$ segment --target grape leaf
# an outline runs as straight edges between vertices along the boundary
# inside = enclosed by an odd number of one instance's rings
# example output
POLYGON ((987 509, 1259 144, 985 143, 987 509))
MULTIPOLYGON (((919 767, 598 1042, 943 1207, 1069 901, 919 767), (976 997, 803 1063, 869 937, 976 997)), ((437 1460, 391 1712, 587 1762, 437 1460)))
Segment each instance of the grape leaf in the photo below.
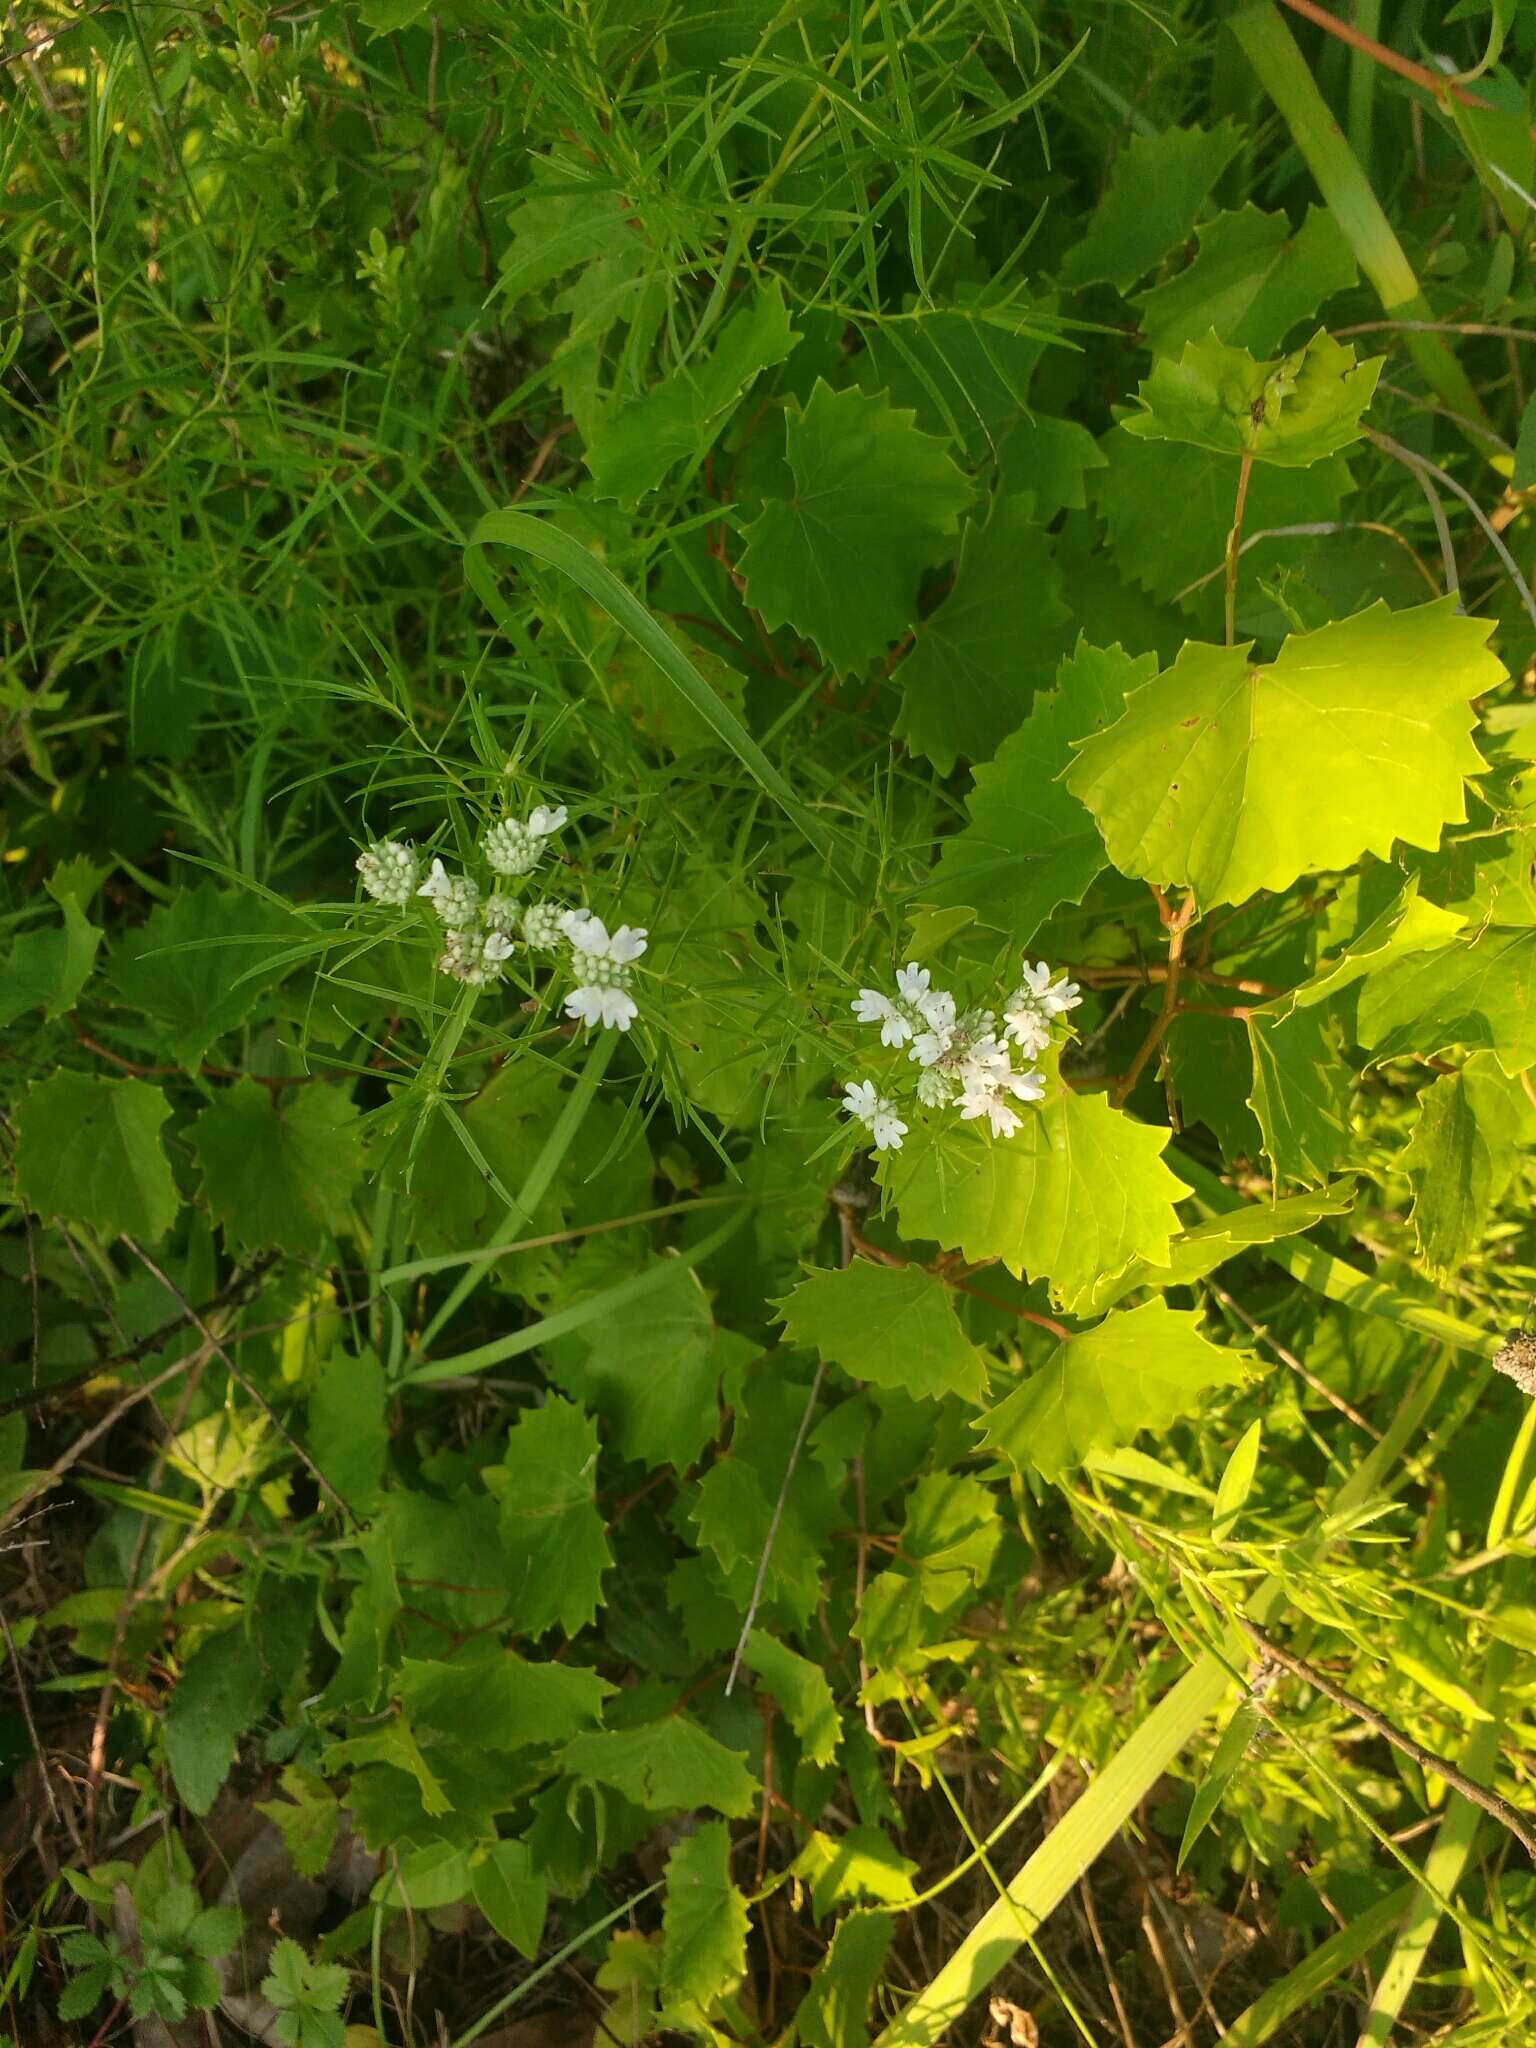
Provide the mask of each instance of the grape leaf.
POLYGON ((1152 1287, 1161 1291, 1175 1285, 1186 1285, 1216 1270, 1246 1250, 1304 1231, 1326 1216, 1346 1213, 1354 1206, 1355 1182, 1346 1180, 1314 1193, 1300 1193, 1272 1201, 1256 1201, 1206 1220, 1191 1228, 1171 1246, 1167 1265, 1158 1269, 1137 1260, 1120 1275, 1107 1280, 1083 1303, 1082 1313, 1099 1313, 1137 1287, 1152 1287))
MULTIPOLYGON (((1120 574, 1162 599, 1174 599, 1204 576, 1218 577, 1234 510, 1237 473, 1231 457, 1171 443, 1136 439, 1121 423, 1101 440, 1107 466, 1090 480, 1090 494, 1109 531, 1111 557, 1120 574), (1179 508, 1176 520, 1167 515, 1170 504, 1179 508)), ((1290 469, 1271 464, 1255 465, 1250 481, 1244 523, 1249 534, 1295 525, 1336 522, 1352 484, 1345 458, 1336 457, 1307 469, 1290 469)), ((1267 542, 1244 556, 1244 572, 1264 561, 1267 542)), ((1136 650, 1158 643, 1144 638, 1136 650)))
POLYGON ((1077 1094, 1056 1083, 1012 1138, 991 1142, 969 1129, 914 1134, 900 1152, 885 1155, 880 1174, 896 1203, 905 1235, 960 1248, 970 1260, 1001 1259, 1015 1274, 1049 1280, 1057 1300, 1069 1309, 1106 1275, 1117 1273, 1137 1256, 1163 1266, 1179 1226, 1173 1203, 1189 1192, 1160 1158, 1171 1133, 1142 1125, 1097 1094, 1077 1094))
POLYGON ((728 315, 703 361, 687 361, 642 397, 610 407, 591 437, 586 456, 597 494, 631 504, 658 487, 674 463, 709 446, 724 417, 760 372, 786 359, 800 340, 791 327, 779 279, 771 278, 728 315))
POLYGON ((32 1087, 17 1109, 17 1188, 23 1201, 38 1213, 89 1225, 106 1239, 124 1233, 151 1243, 160 1240, 176 1216, 181 1203, 158 1132, 172 1112, 162 1091, 137 1079, 109 1080, 63 1070, 32 1087))
POLYGON ((497 1841, 471 1871, 473 1901, 491 1924, 524 1958, 532 1959, 538 1952, 548 1911, 549 1884, 536 1865, 531 1850, 522 1841, 497 1841))
POLYGON ((1069 251, 1060 271, 1062 282, 1072 287, 1107 281, 1123 292, 1136 283, 1166 252, 1187 237, 1202 206, 1243 141, 1240 129, 1225 121, 1208 130, 1170 127, 1155 135, 1133 135, 1116 160, 1107 192, 1092 211, 1087 236, 1069 251))
POLYGON ((1430 1272, 1440 1278, 1452 1278, 1479 1242, 1494 1188, 1494 1146, 1507 1144, 1501 1125, 1485 1126, 1479 1113, 1480 1099, 1461 1072, 1438 1077, 1421 1095, 1412 1135, 1398 1162, 1415 1194, 1411 1217, 1419 1252, 1430 1272))
POLYGON ((746 1638, 745 1661, 758 1675, 800 1739, 806 1758, 815 1765, 828 1765, 834 1760, 840 1743, 841 1727, 832 1691, 821 1666, 804 1657, 760 1628, 754 1628, 746 1638))
POLYGON ((730 1833, 724 1821, 706 1823, 674 1846, 667 1861, 665 1898, 662 1910, 662 1981, 669 1996, 707 2007, 734 1986, 744 1970, 749 1920, 746 1902, 730 1879, 730 1833))
POLYGON ((985 1363, 960 1326, 949 1288, 916 1265, 894 1268, 860 1260, 844 1269, 825 1269, 809 1274, 776 1308, 790 1342, 816 1351, 853 1378, 934 1400, 951 1393, 973 1403, 985 1398, 985 1363))
POLYGON ((82 906, 73 895, 61 891, 57 896, 62 922, 55 928, 27 932, 17 939, 0 970, 0 1028, 5 1028, 30 1009, 41 1007, 49 1022, 72 1010, 92 971, 103 932, 86 917, 82 906))
POLYGON ((211 882, 180 891, 169 905, 158 907, 143 925, 116 948, 108 975, 121 1001, 157 1020, 176 1060, 194 1071, 213 1042, 248 1018, 264 990, 285 971, 280 955, 299 927, 293 915, 262 897, 218 890, 211 882))
POLYGON ((1262 1131, 1263 1147, 1277 1184, 1287 1180, 1323 1182, 1347 1155, 1350 1145, 1349 1125, 1350 1079, 1328 1016, 1321 1008, 1286 1013, 1282 1005, 1253 1011, 1246 1020, 1253 1063, 1253 1092, 1248 1100, 1262 1131))
POLYGON ((570 1635, 591 1621, 599 1608, 602 1575, 612 1564, 603 1520, 595 1505, 595 1474, 599 1448, 597 1426, 572 1403, 553 1396, 539 1408, 528 1411, 509 1431, 503 1463, 486 1471, 485 1484, 500 1501, 500 1526, 512 1573, 514 1626, 521 1633, 537 1637, 558 1623, 570 1635))
POLYGON ((1407 1054, 1430 1058, 1453 1047, 1491 1050, 1505 1073, 1513 1077, 1536 1065, 1536 927, 1494 927, 1436 948, 1404 957, 1365 977, 1360 993, 1356 1028, 1359 1041, 1381 1059, 1407 1054))
POLYGON ((166 1757, 178 1794, 194 1814, 208 1813, 233 1764, 238 1741, 253 1725, 269 1692, 257 1644, 237 1625, 206 1639, 189 1659, 173 1690, 163 1719, 166 1757))
POLYGON ((308 1400, 308 1449, 316 1465, 355 1514, 367 1516, 377 1508, 389 1441, 387 1410, 388 1393, 383 1366, 370 1350, 352 1354, 338 1346, 330 1351, 319 1367, 308 1400))
POLYGON ((715 1740, 687 1713, 679 1713, 619 1731, 585 1733, 565 1745, 557 1760, 564 1774, 609 1786, 642 1810, 658 1814, 707 1807, 731 1817, 742 1817, 755 1807, 759 1788, 739 1753, 715 1740))
POLYGON ((1183 272, 1135 296, 1144 337, 1157 356, 1168 356, 1213 331, 1223 343, 1262 353, 1279 347, 1293 327, 1316 312, 1326 298, 1356 283, 1356 265, 1343 235, 1326 208, 1310 206, 1300 229, 1293 232, 1284 213, 1267 214, 1247 204, 1196 229, 1198 252, 1183 272))
POLYGON ((1124 711, 1127 696, 1156 674, 1155 655, 1133 660, 1120 647, 1097 649, 1080 637, 1075 652, 1059 667, 1056 690, 1038 697, 1028 720, 1002 743, 995 760, 978 767, 967 805, 969 824, 942 842, 939 860, 924 894, 937 906, 966 904, 985 922, 1023 945, 1061 903, 1077 903, 1108 861, 1094 818, 1061 779, 1073 759, 1073 745, 1111 727, 1124 711))
POLYGON ((1104 467, 1106 460, 1092 434, 1077 421, 1035 413, 1017 420, 998 449, 999 493, 1005 497, 1023 494, 1030 496, 1036 521, 1044 525, 1064 510, 1085 508, 1087 500, 1084 478, 1089 470, 1104 467))
POLYGON ((814 1916, 820 1920, 836 1909, 857 1900, 872 1900, 885 1904, 903 1905, 911 1901, 918 1864, 904 1856, 880 1828, 864 1824, 834 1837, 813 1829, 792 1866, 793 1874, 808 1884, 814 1916))
POLYGON ((1114 865, 1124 874, 1192 888, 1202 908, 1243 901, 1259 889, 1282 890, 1304 873, 1350 865, 1366 850, 1387 857, 1396 838, 1433 847, 1445 824, 1465 817, 1464 778, 1484 765, 1471 740, 1471 700, 1503 679, 1502 665, 1484 648, 1492 623, 1463 616, 1450 597, 1395 614, 1378 602, 1353 617, 1286 640, 1273 665, 1251 664, 1248 649, 1187 644, 1172 668, 1133 695, 1120 722, 1082 745, 1065 781, 1095 816, 1114 865))
POLYGON ((1373 394, 1384 358, 1357 363, 1354 350, 1319 331, 1305 347, 1284 357, 1256 362, 1246 349, 1229 347, 1209 333, 1203 341, 1187 343, 1178 359, 1159 358, 1136 393, 1143 410, 1125 417, 1124 430, 1139 438, 1167 440, 1280 466, 1304 467, 1335 454, 1362 437, 1360 417, 1373 394))
POLYGON ((1211 1344, 1201 1333, 1198 1314, 1169 1309, 1162 1300, 1152 1300, 1130 1310, 1111 1313, 1102 1323, 1059 1344, 1050 1361, 985 1418, 982 1448, 999 1452, 1021 1467, 1054 1481, 1093 1453, 1126 1444, 1143 1430, 1161 1431, 1197 1409, 1200 1395, 1213 1386, 1240 1383, 1246 1376, 1243 1355, 1211 1344))
POLYGON ((1066 644, 1067 611, 1060 601, 1060 580, 1051 557, 1050 542, 1027 499, 1002 498, 983 524, 973 519, 965 529, 954 586, 939 608, 915 629, 914 646, 896 673, 904 693, 893 731, 947 775, 958 758, 985 762, 1026 712, 1035 690, 1048 680, 1066 644))
POLYGON ((1014 302, 976 302, 979 286, 956 282, 954 304, 908 303, 912 317, 900 323, 873 322, 864 332, 864 348, 853 364, 861 390, 886 390, 894 406, 913 410, 920 426, 952 436, 975 461, 985 460, 995 449, 999 434, 1025 407, 1030 379, 1048 343, 1059 330, 1055 316, 1018 293, 1014 302))
POLYGON ((1380 972, 1400 959, 1446 946, 1467 922, 1461 913, 1441 908, 1419 896, 1419 879, 1412 876, 1400 895, 1337 955, 1319 962, 1313 975, 1293 991, 1285 1008, 1308 1008, 1326 1000, 1367 975, 1380 972))
POLYGON ((795 2015, 796 2030, 807 2048, 869 2048, 868 2016, 871 1998, 882 1977, 895 1930, 891 1915, 879 1911, 856 1911, 840 1921, 827 1952, 817 1966, 795 2015))
POLYGON ((918 583, 923 569, 943 554, 973 493, 940 439, 918 431, 910 413, 893 410, 883 395, 833 389, 819 380, 803 412, 787 416, 786 452, 794 483, 794 498, 770 500, 746 531, 747 545, 740 562, 749 601, 771 629, 787 624, 813 641, 837 670, 860 670, 915 620, 918 583))
MULTIPOLYGON (((666 1463, 681 1471, 694 1463, 720 1425, 716 1397, 725 1356, 706 1295, 694 1269, 676 1264, 648 1297, 643 1317, 622 1305, 545 1348, 550 1370, 560 1385, 602 1419, 606 1439, 627 1458, 653 1466, 666 1463)), ((599 1294, 634 1270, 635 1244, 618 1237, 591 1240, 565 1269, 552 1306, 562 1308, 599 1294)))
POLYGON ((356 1109, 343 1090, 317 1085, 287 1091, 282 1100, 247 1077, 217 1094, 191 1125, 190 1140, 201 1170, 204 1194, 230 1245, 254 1252, 275 1246, 302 1256, 316 1253, 345 1220, 349 1197, 363 1169, 362 1144, 356 1109))
POLYGON ((286 1798, 255 1802, 256 1809, 276 1826, 300 1876, 316 1878, 324 1871, 336 1841, 341 1815, 339 1800, 322 1778, 302 1766, 290 1764, 283 1768, 278 1782, 286 1798))
POLYGON ((430 1748, 434 1740, 465 1743, 481 1751, 510 1751, 562 1742, 602 1719, 603 1703, 615 1687, 583 1667, 551 1661, 529 1662, 508 1649, 491 1653, 461 1654, 451 1662, 405 1659, 399 1667, 398 1686, 401 1702, 418 1737, 430 1748))

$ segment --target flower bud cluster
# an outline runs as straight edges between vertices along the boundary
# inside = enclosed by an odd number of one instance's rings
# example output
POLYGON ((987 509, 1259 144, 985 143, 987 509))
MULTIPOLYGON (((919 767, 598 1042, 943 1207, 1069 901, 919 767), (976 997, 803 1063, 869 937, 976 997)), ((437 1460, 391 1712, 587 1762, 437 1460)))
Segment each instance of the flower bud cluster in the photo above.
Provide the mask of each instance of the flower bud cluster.
MULTIPOLYGON (((1052 1043, 1053 1027, 1082 1001, 1077 986, 1064 978, 1054 981, 1049 966, 1023 961, 1020 983, 1002 1005, 1001 1013, 982 1008, 960 1009, 952 992, 932 987, 930 971, 912 962, 897 973, 895 996, 864 987, 851 1006, 859 1022, 879 1025, 882 1046, 907 1049, 908 1061, 920 1070, 912 1080, 912 1094, 923 1109, 957 1108, 962 1119, 985 1119, 994 1138, 1010 1137, 1021 1125, 1017 1104, 1040 1101, 1045 1081, 1034 1066, 1013 1067, 1015 1051, 1027 1061, 1038 1058, 1052 1043)), ((847 1087, 841 1104, 846 1113, 867 1130, 876 1150, 898 1149, 911 1126, 901 1118, 896 1097, 864 1079, 847 1087)))
POLYGON ((564 954, 573 985, 564 998, 565 1014, 584 1024, 627 1030, 639 1011, 632 993, 636 964, 647 948, 647 933, 624 924, 612 931, 585 907, 563 904, 548 896, 523 904, 497 887, 499 882, 523 880, 540 865, 548 842, 567 821, 567 807, 539 805, 523 820, 508 816, 489 827, 480 848, 494 879, 488 894, 471 874, 451 873, 439 857, 427 864, 408 843, 390 839, 375 842, 358 854, 356 866, 365 893, 375 901, 402 910, 417 898, 429 904, 444 930, 436 967, 445 975, 476 988, 498 982, 520 943, 532 953, 564 954))

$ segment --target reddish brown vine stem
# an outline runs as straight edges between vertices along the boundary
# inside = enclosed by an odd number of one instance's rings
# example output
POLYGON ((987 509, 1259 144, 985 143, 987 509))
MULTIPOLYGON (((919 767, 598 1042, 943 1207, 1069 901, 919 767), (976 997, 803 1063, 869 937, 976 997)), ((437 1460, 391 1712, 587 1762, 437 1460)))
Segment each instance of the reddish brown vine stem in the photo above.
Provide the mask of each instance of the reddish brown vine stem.
POLYGON ((1311 0, 1281 0, 1281 4, 1378 63, 1439 98, 1448 94, 1464 105, 1491 110, 1493 103, 1482 96, 1385 46, 1311 0))
POLYGON ((1168 934, 1168 958, 1161 1005, 1157 1016, 1125 1072, 1111 1090, 1111 1103, 1119 1108, 1129 1096, 1149 1061, 1160 1046, 1179 1008, 1179 990, 1183 969, 1183 951, 1185 938, 1196 914, 1195 896, 1191 889, 1180 907, 1174 911, 1161 891, 1154 886, 1153 893, 1157 900, 1161 919, 1168 934))

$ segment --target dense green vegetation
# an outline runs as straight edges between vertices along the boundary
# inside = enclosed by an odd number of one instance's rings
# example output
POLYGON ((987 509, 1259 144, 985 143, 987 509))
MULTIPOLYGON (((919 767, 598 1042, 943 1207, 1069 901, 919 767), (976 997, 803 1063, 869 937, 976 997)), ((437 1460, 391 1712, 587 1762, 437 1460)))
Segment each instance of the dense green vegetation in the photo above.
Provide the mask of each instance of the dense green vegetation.
POLYGON ((878 2047, 1519 2042, 1535 2038, 1536 1340, 1516 1335, 1536 1294, 1536 868, 1534 16, 1509 0, 1360 0, 1347 26, 1313 5, 915 0, 443 0, 13 8, 3 30, 0 508, 4 507, 0 1516, 4 1520, 0 2036, 24 2045, 512 2048, 678 2040, 878 2047))

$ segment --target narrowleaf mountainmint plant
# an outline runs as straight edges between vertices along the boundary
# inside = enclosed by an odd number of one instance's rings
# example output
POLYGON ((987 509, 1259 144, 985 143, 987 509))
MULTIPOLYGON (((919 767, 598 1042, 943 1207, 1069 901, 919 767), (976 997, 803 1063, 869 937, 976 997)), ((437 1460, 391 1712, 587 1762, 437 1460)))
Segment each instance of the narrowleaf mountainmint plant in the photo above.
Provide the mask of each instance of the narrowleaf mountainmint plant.
MULTIPOLYGON (((896 996, 863 987, 851 1006, 859 1022, 879 1025, 882 1046, 907 1049, 908 1061, 921 1069, 911 1084, 916 1103, 927 1109, 958 1107, 962 1119, 986 1119, 993 1137, 1011 1137, 1022 1122, 1014 1103, 1038 1102, 1044 1095, 1044 1080, 1035 1067, 1014 1068, 1015 1050, 1027 1061, 1039 1057, 1052 1044, 1052 1027, 1082 1001, 1077 985, 1064 978, 1054 982, 1048 965, 1023 961, 1020 982, 1003 1004, 1001 1031, 996 1011, 978 1008, 961 1011, 952 992, 932 987, 930 971, 913 962, 898 971, 896 996)), ((847 1114, 867 1129, 876 1150, 899 1149, 910 1127, 900 1116, 896 1100, 867 1079, 847 1085, 841 1105, 847 1114)))
POLYGON ((582 905, 566 905, 547 895, 524 904, 500 884, 521 882, 540 868, 548 842, 567 823, 567 807, 538 804, 525 820, 507 816, 492 825, 483 836, 480 849, 493 878, 488 891, 470 874, 450 872, 438 856, 424 870, 422 858, 409 843, 391 839, 374 842, 357 855, 356 865, 365 894, 381 904, 404 910, 415 899, 425 899, 444 927, 438 971, 469 986, 484 987, 499 981, 520 943, 532 953, 551 954, 565 948, 573 985, 563 998, 567 1016, 588 1026, 628 1030, 639 1011, 632 992, 635 966, 647 948, 647 931, 625 924, 612 929, 582 905))

